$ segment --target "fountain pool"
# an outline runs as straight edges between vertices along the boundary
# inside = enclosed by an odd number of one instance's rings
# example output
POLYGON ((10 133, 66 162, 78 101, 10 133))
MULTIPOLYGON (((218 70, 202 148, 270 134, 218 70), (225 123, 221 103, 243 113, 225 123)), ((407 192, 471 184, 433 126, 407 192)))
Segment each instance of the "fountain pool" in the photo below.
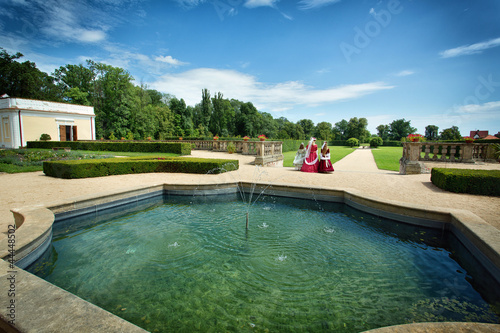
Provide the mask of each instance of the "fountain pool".
POLYGON ((441 321, 470 321, 498 323, 500 318, 492 306, 498 302, 498 295, 491 294, 492 290, 500 290, 494 281, 478 283, 474 268, 477 264, 471 263, 460 243, 451 233, 385 220, 338 203, 265 196, 252 205, 240 201, 238 193, 213 196, 165 196, 147 200, 135 205, 132 211, 124 211, 123 207, 55 222, 52 245, 42 258, 33 264, 28 270, 50 282, 119 316, 151 332, 236 331, 279 332, 308 331, 334 331, 357 332, 384 326, 416 322, 441 321), (245 229, 246 211, 250 217, 250 229, 245 229))

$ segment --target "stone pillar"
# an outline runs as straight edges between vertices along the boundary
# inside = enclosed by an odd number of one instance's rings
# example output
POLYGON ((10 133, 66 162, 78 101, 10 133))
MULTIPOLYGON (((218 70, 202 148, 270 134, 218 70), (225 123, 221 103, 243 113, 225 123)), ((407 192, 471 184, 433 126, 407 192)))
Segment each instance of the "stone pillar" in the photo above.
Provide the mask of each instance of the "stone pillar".
POLYGON ((486 150, 486 161, 491 162, 497 162, 498 158, 495 155, 495 149, 493 145, 494 144, 488 144, 486 150))
POLYGON ((415 174, 429 173, 430 171, 423 163, 419 161, 421 149, 421 144, 417 142, 406 142, 402 144, 404 145, 403 154, 402 158, 400 160, 400 174, 404 175, 415 174))
POLYGON ((463 154, 462 158, 462 162, 467 163, 474 163, 473 156, 473 144, 471 143, 466 143, 461 146, 462 150, 462 154, 463 154))

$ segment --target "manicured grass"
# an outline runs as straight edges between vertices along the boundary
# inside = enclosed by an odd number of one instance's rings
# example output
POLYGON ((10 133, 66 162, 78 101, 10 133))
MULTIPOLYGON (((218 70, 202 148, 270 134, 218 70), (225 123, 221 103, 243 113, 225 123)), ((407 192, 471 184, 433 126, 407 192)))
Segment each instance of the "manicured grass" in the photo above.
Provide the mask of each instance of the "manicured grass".
POLYGON ((0 172, 13 173, 34 172, 38 171, 42 171, 43 167, 44 166, 21 166, 10 164, 4 163, 0 163, 0 172))
POLYGON ((378 168, 384 170, 399 171, 399 161, 402 156, 403 148, 401 147, 379 147, 371 150, 378 168))
MULTIPOLYGON (((350 147, 340 147, 336 146, 334 147, 329 147, 330 149, 331 160, 332 164, 340 160, 355 150, 350 147)), ((283 166, 286 167, 294 167, 293 162, 294 159, 296 155, 296 151, 289 151, 291 152, 287 152, 283 153, 284 157, 284 161, 283 166)))

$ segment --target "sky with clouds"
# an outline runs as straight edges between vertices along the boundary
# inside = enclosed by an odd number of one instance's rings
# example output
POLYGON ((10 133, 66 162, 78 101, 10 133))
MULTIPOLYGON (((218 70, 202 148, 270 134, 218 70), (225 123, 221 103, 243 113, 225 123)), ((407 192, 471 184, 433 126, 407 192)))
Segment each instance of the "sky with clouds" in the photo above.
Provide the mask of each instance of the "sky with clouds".
POLYGON ((427 125, 437 125, 441 130, 456 125, 465 136, 471 129, 489 130, 491 135, 500 131, 500 3, 496 0, 174 0, 167 1, 150 0, 0 0, 0 46, 11 53, 22 52, 25 60, 34 61, 40 69, 50 74, 61 65, 84 63, 88 59, 127 69, 135 79, 135 84, 143 84, 185 100, 189 106, 201 102, 201 89, 206 88, 213 94, 220 91, 225 97, 253 103, 259 110, 294 122, 307 118, 316 123, 327 121, 333 124, 343 119, 366 117, 369 130, 374 134, 378 125, 405 118, 423 134, 427 125))

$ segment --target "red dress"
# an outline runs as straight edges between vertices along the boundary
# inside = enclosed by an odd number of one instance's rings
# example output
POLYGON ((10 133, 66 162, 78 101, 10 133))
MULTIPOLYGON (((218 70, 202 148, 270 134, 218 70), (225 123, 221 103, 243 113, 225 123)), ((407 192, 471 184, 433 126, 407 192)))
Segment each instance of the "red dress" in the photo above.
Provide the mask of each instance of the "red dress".
POLYGON ((324 173, 329 172, 333 172, 334 170, 333 166, 330 160, 330 151, 331 150, 327 149, 326 155, 321 154, 321 159, 319 165, 319 172, 323 172, 324 173))
POLYGON ((302 172, 318 172, 319 162, 317 151, 318 148, 317 145, 312 145, 309 156, 305 159, 301 169, 302 172))

